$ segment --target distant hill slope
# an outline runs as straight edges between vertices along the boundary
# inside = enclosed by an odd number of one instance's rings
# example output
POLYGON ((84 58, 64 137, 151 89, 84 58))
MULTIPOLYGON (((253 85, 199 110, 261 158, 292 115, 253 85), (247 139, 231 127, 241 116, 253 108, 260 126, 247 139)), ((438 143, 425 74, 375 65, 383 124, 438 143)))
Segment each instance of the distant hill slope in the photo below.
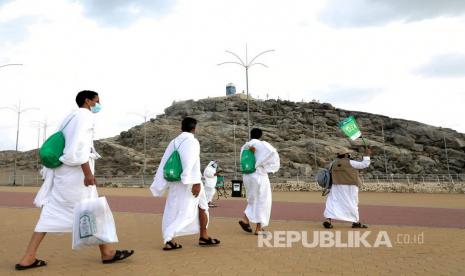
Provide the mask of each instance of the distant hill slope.
MULTIPOLYGON (((367 142, 374 150, 373 164, 366 172, 373 175, 386 173, 386 164, 388 173, 422 174, 448 174, 444 139, 446 143, 450 173, 465 173, 465 135, 450 129, 439 128, 416 122, 367 113, 338 109, 326 103, 308 102, 294 102, 278 100, 256 100, 250 99, 250 115, 252 127, 261 127, 264 131, 264 139, 276 147, 280 153, 282 169, 278 172, 278 177, 310 176, 319 167, 324 167, 341 149, 350 149, 361 153, 363 148, 360 140, 353 142, 346 138, 337 127, 337 122, 351 115, 355 116, 367 142), (382 125, 384 129, 385 144, 383 142, 382 125)), ((237 154, 247 138, 247 102, 242 96, 231 96, 178 102, 165 109, 165 113, 146 123, 147 139, 147 174, 153 174, 169 141, 180 133, 180 122, 183 116, 192 116, 199 121, 196 137, 200 140, 202 169, 210 160, 218 160, 226 174, 232 174, 234 170, 234 148, 233 129, 236 124, 236 146, 237 154)), ((96 141, 96 148, 104 158, 96 163, 98 175, 128 175, 141 174, 143 166, 143 125, 138 125, 114 137, 96 141)), ((36 164, 35 151, 21 153, 18 164, 20 171, 32 170, 36 164)), ((13 152, 0 152, 0 169, 12 166, 13 152)))

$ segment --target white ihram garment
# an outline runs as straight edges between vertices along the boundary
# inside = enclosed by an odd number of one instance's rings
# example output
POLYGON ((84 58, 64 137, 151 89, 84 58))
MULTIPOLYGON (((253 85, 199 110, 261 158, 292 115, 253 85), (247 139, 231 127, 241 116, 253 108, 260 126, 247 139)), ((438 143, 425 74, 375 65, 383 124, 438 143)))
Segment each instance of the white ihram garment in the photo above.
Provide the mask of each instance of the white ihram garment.
POLYGON ((42 207, 41 215, 34 231, 37 232, 72 232, 73 221, 74 217, 74 206, 83 199, 98 196, 96 186, 84 186, 84 174, 80 166, 88 161, 93 173, 94 171, 94 159, 100 158, 93 147, 94 123, 92 112, 84 108, 80 108, 74 111, 69 115, 63 121, 59 129, 63 128, 68 121, 69 123, 62 131, 65 138, 65 145, 64 152, 59 160, 64 164, 55 169, 44 168, 42 171, 44 179, 44 183, 34 199, 34 204, 38 207, 42 207))
POLYGON ((272 201, 271 185, 268 177, 268 173, 274 173, 278 171, 280 166, 280 160, 277 150, 267 142, 261 141, 256 139, 252 139, 243 146, 241 150, 241 154, 244 149, 247 149, 252 146, 255 147, 256 171, 250 174, 243 174, 243 182, 246 189, 247 201, 247 206, 244 212, 251 223, 261 223, 261 227, 266 227, 269 223, 271 213, 272 201))
POLYGON ((193 134, 188 132, 182 132, 179 136, 172 140, 165 151, 152 184, 150 188, 153 196, 160 197, 167 193, 167 197, 163 216, 162 227, 163 238, 165 243, 176 237, 195 234, 200 232, 199 211, 199 207, 205 211, 208 218, 208 203, 203 185, 201 181, 200 158, 200 144, 193 134), (174 142, 180 155, 183 169, 180 182, 169 182, 164 179, 163 174, 163 169, 166 162, 174 150, 174 142), (192 185, 198 183, 202 184, 200 194, 196 198, 192 193, 192 185))
POLYGON ((217 162, 211 161, 204 170, 203 177, 204 175, 205 183, 205 191, 208 203, 212 201, 216 191, 215 186, 216 188, 217 179, 216 172, 216 168, 212 166, 217 162))

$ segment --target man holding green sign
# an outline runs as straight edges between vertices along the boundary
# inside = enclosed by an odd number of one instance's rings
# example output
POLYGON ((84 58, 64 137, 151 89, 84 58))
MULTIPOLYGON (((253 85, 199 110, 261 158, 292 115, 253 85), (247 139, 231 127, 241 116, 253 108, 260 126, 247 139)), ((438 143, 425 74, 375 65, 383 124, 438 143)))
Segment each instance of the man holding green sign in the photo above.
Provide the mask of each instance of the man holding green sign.
MULTIPOLYGON (((332 163, 331 170, 332 187, 326 201, 326 207, 324 213, 326 219, 323 223, 323 226, 328 229, 333 228, 332 220, 339 220, 352 222, 352 228, 367 228, 368 226, 359 222, 358 201, 359 188, 362 183, 358 171, 369 167, 370 163, 371 150, 367 147, 365 142, 362 137, 363 142, 365 146, 365 150, 362 161, 358 161, 352 160, 349 150, 343 150, 337 154, 337 159, 332 163)), ((354 117, 350 117, 340 122, 338 125, 344 134, 354 141, 362 135, 354 117)))
POLYGON ((360 223, 358 207, 358 198, 359 188, 362 183, 358 171, 369 167, 371 151, 370 149, 366 149, 362 161, 358 161, 352 160, 349 151, 345 150, 337 154, 337 158, 331 167, 332 185, 331 190, 326 201, 326 207, 324 212, 324 216, 327 220, 322 223, 325 228, 333 228, 332 220, 339 220, 352 222, 352 228, 367 228, 367 225, 360 223))

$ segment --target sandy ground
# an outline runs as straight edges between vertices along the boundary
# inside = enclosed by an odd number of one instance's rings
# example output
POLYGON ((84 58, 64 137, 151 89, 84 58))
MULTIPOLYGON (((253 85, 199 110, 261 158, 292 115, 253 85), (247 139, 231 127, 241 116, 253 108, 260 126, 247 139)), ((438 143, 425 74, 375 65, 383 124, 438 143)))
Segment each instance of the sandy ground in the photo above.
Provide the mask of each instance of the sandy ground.
MULTIPOLYGON (((214 248, 202 248, 196 245, 197 236, 182 237, 177 240, 185 246, 181 250, 170 252, 161 251, 162 244, 160 225, 162 216, 151 214, 114 213, 120 241, 117 248, 131 248, 136 251, 135 255, 126 261, 110 265, 100 264, 97 248, 87 248, 77 251, 71 251, 71 238, 69 234, 47 236, 39 251, 39 257, 48 261, 48 266, 26 272, 15 272, 12 267, 22 254, 39 214, 39 209, 19 208, 0 208, 2 224, 0 231, 0 255, 0 275, 215 275, 451 275, 465 275, 465 231, 457 229, 373 226, 367 241, 373 246, 376 238, 380 231, 386 231, 392 244, 391 248, 384 246, 373 248, 362 247, 358 248, 305 248, 298 241, 287 248, 259 248, 257 237, 242 231, 234 219, 213 218, 209 230, 211 235, 221 239, 222 244, 214 248)), ((312 232, 323 230, 318 224, 292 221, 272 221, 269 231, 289 230, 294 231, 309 231, 309 243, 313 239, 312 232)), ((341 224, 335 224, 343 237, 347 237, 349 228, 341 224)))
MULTIPOLYGON (((371 225, 369 229, 355 232, 345 223, 335 223, 335 229, 328 231, 322 228, 319 222, 312 222, 285 220, 272 220, 268 229, 274 235, 264 244, 277 247, 259 247, 259 237, 241 231, 236 218, 212 218, 209 229, 210 235, 221 240, 221 245, 213 248, 203 248, 197 245, 197 236, 187 236, 177 239, 184 246, 181 250, 170 252, 162 251, 161 224, 161 214, 114 212, 120 242, 116 248, 136 250, 135 255, 126 261, 109 265, 101 265, 97 248, 93 247, 75 251, 71 250, 71 234, 55 235, 48 235, 40 248, 38 257, 48 261, 48 266, 29 271, 15 272, 14 265, 23 254, 40 212, 38 208, 24 208, 0 207, 1 222, 0 233, 0 275, 465 275, 465 233, 464 229, 424 227, 371 225), (286 241, 291 241, 284 235, 306 235, 310 244, 314 239, 314 232, 318 235, 341 235, 343 243, 347 243, 348 236, 368 233, 367 243, 372 247, 325 247, 323 242, 312 248, 303 247, 301 240, 291 243, 287 247, 286 241), (376 239, 380 234, 387 235, 392 247, 383 244, 379 247, 373 247, 376 239)), ((465 195, 360 193, 362 204, 377 205, 408 206, 465 209, 465 195)), ((303 192, 279 192, 273 194, 275 201, 290 202, 323 202, 324 198, 319 193, 303 192)), ((148 190, 138 188, 120 189, 99 189, 101 195, 122 196, 151 196, 148 190)), ((0 191, 33 192, 38 188, 18 187, 0 187, 0 191)))

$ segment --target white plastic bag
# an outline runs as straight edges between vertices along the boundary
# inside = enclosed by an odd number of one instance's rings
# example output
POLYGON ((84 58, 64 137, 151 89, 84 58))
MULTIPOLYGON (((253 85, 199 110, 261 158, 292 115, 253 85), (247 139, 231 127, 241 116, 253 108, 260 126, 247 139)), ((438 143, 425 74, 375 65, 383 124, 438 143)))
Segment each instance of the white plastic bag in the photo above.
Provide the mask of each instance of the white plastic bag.
POLYGON ((112 243, 118 242, 114 219, 111 211, 105 197, 96 197, 83 200, 75 206, 74 212, 73 235, 72 249, 78 249, 84 246, 112 243))

